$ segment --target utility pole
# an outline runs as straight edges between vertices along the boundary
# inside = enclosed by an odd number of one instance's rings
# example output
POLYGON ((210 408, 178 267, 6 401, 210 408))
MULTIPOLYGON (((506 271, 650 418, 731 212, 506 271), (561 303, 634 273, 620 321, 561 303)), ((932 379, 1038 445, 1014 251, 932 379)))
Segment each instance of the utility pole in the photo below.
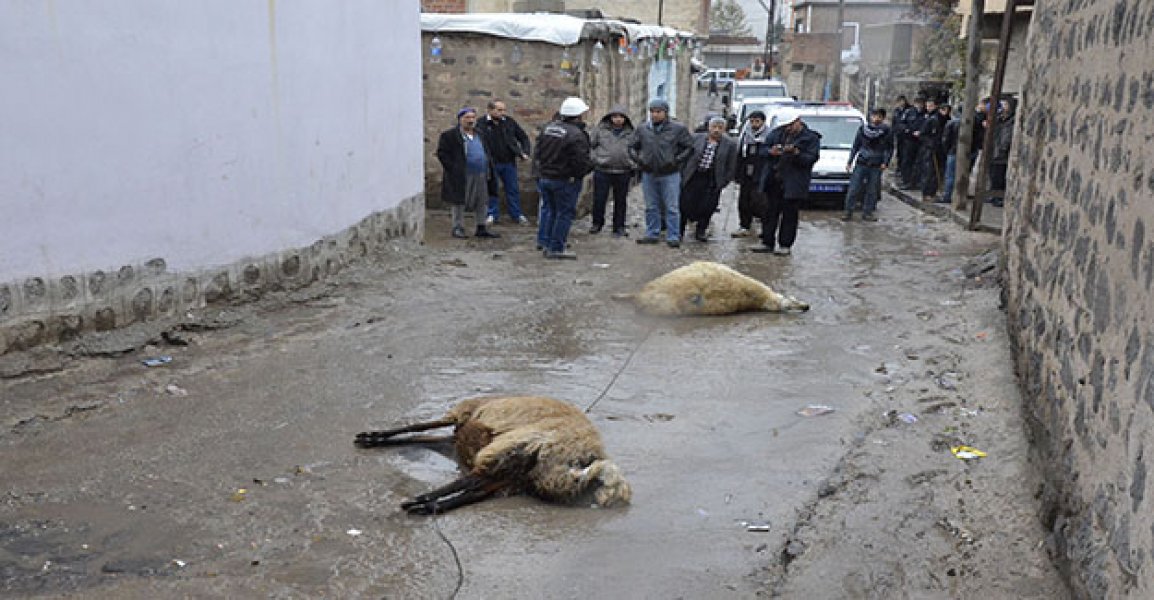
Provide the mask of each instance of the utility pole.
POLYGON ((837 38, 835 51, 833 76, 830 89, 830 100, 841 100, 842 60, 843 28, 845 0, 839 0, 838 5, 836 26, 837 38))
POLYGON ((990 104, 987 110, 987 127, 985 133, 981 160, 978 173, 977 192, 971 211, 969 229, 976 230, 980 226, 983 204, 988 191, 988 173, 994 148, 994 135, 997 128, 1006 124, 998 124, 998 110, 1012 33, 1017 0, 1007 0, 1000 36, 998 56, 990 96, 990 104))
POLYGON ((658 5, 658 14, 657 21, 658 25, 663 25, 663 12, 664 0, 659 0, 658 5))
POLYGON ((984 15, 985 0, 971 0, 970 20, 967 27, 967 53, 965 95, 958 135, 958 144, 955 157, 955 188, 951 192, 953 208, 966 209, 969 205, 968 193, 970 186, 970 176, 973 165, 970 158, 975 144, 978 140, 973 139, 973 125, 976 119, 975 109, 979 96, 979 83, 981 72, 981 25, 984 15))
POLYGON ((776 26, 777 22, 776 15, 776 0, 770 0, 768 7, 763 0, 758 0, 762 7, 767 10, 767 29, 765 39, 765 49, 763 53, 763 62, 765 66, 764 77, 768 79, 772 78, 773 70, 773 48, 776 35, 776 26))

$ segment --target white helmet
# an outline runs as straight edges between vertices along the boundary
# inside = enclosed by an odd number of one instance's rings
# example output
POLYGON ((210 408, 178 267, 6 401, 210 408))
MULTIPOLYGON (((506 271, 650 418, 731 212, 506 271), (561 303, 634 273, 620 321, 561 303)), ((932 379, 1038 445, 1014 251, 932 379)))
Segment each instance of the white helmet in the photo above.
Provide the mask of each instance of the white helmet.
POLYGON ((563 101, 559 110, 559 114, 566 117, 573 117, 582 115, 590 109, 584 101, 577 97, 568 97, 563 101))

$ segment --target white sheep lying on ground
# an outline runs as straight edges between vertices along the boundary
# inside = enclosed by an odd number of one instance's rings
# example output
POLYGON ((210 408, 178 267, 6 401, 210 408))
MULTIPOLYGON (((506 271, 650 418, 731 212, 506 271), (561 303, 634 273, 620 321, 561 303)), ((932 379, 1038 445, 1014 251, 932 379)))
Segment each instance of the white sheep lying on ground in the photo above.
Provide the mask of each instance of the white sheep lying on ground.
POLYGON ((766 285, 727 266, 712 262, 698 261, 670 272, 648 283, 637 294, 618 294, 613 298, 633 301, 638 308, 650 314, 667 316, 686 315, 722 315, 748 311, 784 312, 792 310, 809 311, 809 305, 792 297, 778 293, 766 285))
POLYGON ((598 505, 607 507, 631 502, 631 488, 616 465, 607 459, 599 434, 593 425, 579 409, 567 403, 547 397, 531 396, 469 398, 457 404, 441 419, 383 431, 357 433, 355 444, 363 448, 416 443, 454 442, 459 462, 468 472, 453 482, 403 503, 402 508, 412 514, 436 514, 486 499, 498 493, 526 493, 546 500, 573 503, 590 496, 598 505), (453 436, 395 436, 454 425, 453 436))

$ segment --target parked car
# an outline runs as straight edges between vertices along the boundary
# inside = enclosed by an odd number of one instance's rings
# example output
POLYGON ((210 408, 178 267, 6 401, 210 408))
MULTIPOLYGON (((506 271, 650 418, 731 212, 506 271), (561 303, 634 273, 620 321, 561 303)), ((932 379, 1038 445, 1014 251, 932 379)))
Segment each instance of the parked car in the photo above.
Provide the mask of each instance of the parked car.
POLYGON ((711 80, 716 80, 719 92, 734 82, 736 73, 734 69, 716 68, 711 68, 697 76, 697 87, 703 89, 708 87, 711 80))
POLYGON ((730 125, 737 126, 741 124, 738 119, 745 101, 750 98, 778 98, 784 101, 792 100, 784 82, 774 79, 760 79, 754 80, 744 79, 735 82, 730 92, 730 106, 728 116, 732 117, 730 125))
POLYGON ((729 135, 738 135, 743 128, 751 113, 760 111, 767 115, 767 122, 774 111, 786 106, 802 106, 790 97, 747 97, 729 117, 729 135))
MULTIPOLYGON (((845 170, 857 131, 867 121, 863 113, 847 103, 802 103, 801 107, 794 107, 800 112, 803 122, 811 129, 821 134, 821 144, 819 160, 813 168, 809 194, 809 203, 836 203, 837 208, 843 207, 850 180, 850 173, 845 170)), ((779 127, 778 115, 766 112, 770 127, 779 127)))
POLYGON ((774 79, 760 79, 754 80, 747 79, 734 82, 731 97, 731 101, 736 109, 738 103, 743 101, 745 97, 774 98, 789 98, 787 87, 784 82, 774 79))

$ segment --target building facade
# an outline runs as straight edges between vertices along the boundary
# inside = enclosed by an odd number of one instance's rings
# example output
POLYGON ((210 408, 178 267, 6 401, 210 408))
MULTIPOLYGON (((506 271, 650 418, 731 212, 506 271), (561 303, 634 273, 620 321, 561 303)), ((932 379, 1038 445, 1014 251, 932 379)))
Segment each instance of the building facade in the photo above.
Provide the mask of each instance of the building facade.
POLYGON ((702 36, 708 34, 710 0, 616 0, 610 3, 595 2, 591 0, 421 0, 422 12, 463 13, 521 13, 544 12, 579 14, 591 11, 606 18, 631 20, 639 23, 656 24, 692 32, 702 36))

